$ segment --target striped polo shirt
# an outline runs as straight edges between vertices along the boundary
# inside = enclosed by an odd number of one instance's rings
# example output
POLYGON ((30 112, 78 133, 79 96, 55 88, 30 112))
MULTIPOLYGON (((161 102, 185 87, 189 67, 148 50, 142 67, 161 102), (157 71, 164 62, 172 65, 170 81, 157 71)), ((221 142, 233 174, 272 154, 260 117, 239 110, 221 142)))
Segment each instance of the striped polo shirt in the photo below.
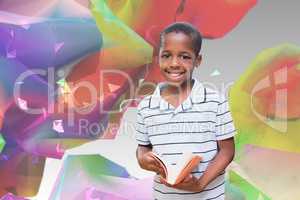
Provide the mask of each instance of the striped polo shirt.
MULTIPOLYGON (((202 157, 202 161, 192 173, 195 177, 200 177, 206 169, 209 164, 214 158, 218 151, 217 140, 223 140, 234 136, 236 131, 233 122, 229 108, 228 102, 224 95, 219 94, 219 92, 205 87, 197 79, 193 79, 194 83, 190 95, 176 108, 169 103, 160 96, 160 91, 166 84, 165 82, 159 83, 156 88, 153 94, 144 98, 139 104, 137 108, 136 139, 139 145, 152 145, 153 151, 162 156, 170 164, 176 165, 178 158, 186 151, 191 152, 202 157)), ((201 192, 192 192, 175 189, 159 183, 158 176, 155 176, 153 185, 154 199, 161 200, 213 200, 225 200, 224 190, 225 172, 223 172, 214 180, 201 192)))

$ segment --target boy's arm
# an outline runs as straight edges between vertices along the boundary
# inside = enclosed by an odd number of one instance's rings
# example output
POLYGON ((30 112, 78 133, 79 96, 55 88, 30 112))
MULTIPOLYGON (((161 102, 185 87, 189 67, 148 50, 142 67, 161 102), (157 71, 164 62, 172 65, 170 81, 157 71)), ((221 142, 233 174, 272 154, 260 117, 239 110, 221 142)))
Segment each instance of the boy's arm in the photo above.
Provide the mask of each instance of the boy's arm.
POLYGON ((141 102, 138 106, 137 118, 136 127, 136 134, 135 136, 138 143, 138 147, 136 151, 136 156, 139 164, 141 168, 149 171, 153 171, 157 173, 162 174, 162 167, 160 167, 159 163, 149 154, 152 150, 152 146, 150 141, 148 135, 146 124, 144 120, 144 118, 141 113, 141 108, 143 108, 143 103, 141 102))
POLYGON ((223 172, 233 159, 235 154, 234 139, 233 137, 227 139, 218 141, 219 151, 214 159, 209 165, 202 176, 199 178, 198 183, 198 187, 200 191, 204 189, 208 184, 223 172))
POLYGON ((141 168, 145 169, 143 165, 143 156, 147 153, 152 151, 151 145, 144 146, 140 145, 138 145, 136 152, 136 157, 141 168))

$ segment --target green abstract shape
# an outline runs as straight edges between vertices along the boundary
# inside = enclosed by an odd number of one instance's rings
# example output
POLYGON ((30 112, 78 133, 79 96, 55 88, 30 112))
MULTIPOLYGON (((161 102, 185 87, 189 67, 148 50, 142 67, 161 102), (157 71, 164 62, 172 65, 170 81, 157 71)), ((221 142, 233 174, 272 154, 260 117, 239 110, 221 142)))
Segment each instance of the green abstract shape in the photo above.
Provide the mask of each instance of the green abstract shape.
POLYGON ((6 143, 1 133, 0 134, 0 154, 4 148, 4 147, 6 143))
POLYGON ((225 183, 225 188, 226 200, 246 200, 246 198, 242 191, 236 186, 230 183, 229 180, 226 180, 225 183))
POLYGON ((90 178, 96 179, 104 175, 120 177, 128 178, 130 176, 129 175, 125 168, 124 168, 100 155, 69 155, 65 161, 66 165, 70 171, 78 170, 78 168, 82 171, 86 173, 90 178))
POLYGON ((61 79, 56 82, 59 86, 63 87, 66 83, 66 80, 65 79, 61 79))
POLYGON ((230 172, 229 170, 229 179, 230 183, 240 189, 240 191, 242 191, 246 197, 247 200, 271 200, 271 198, 266 195, 261 191, 251 184, 246 180, 240 176, 235 172, 231 170, 230 172))

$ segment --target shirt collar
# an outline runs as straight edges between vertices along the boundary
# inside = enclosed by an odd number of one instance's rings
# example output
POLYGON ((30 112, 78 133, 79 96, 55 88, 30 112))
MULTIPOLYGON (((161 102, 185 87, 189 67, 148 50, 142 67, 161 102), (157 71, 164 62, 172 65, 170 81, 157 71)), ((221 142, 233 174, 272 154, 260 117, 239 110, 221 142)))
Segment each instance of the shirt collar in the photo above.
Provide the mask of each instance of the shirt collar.
MULTIPOLYGON (((194 82, 194 84, 190 94, 188 97, 179 107, 180 110, 183 111, 191 108, 194 103, 201 103, 205 101, 206 90, 205 89, 203 85, 198 80, 193 78, 194 82)), ((153 109, 158 108, 161 110, 167 110, 170 108, 170 104, 161 97, 160 93, 161 89, 166 83, 167 82, 159 82, 155 90, 150 99, 149 103, 149 107, 153 109)))

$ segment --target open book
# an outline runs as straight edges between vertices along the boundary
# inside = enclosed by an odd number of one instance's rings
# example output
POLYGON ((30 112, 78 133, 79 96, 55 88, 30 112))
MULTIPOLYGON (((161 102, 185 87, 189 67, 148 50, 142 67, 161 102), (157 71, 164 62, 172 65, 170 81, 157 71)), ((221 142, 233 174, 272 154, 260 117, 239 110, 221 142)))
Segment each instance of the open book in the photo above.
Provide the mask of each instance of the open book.
POLYGON ((190 152, 183 153, 176 164, 176 165, 169 164, 160 156, 152 152, 151 151, 151 155, 160 163, 164 170, 166 177, 165 177, 167 182, 172 185, 175 185, 183 181, 192 171, 192 170, 196 168, 200 162, 202 158, 198 155, 195 155, 190 152))

